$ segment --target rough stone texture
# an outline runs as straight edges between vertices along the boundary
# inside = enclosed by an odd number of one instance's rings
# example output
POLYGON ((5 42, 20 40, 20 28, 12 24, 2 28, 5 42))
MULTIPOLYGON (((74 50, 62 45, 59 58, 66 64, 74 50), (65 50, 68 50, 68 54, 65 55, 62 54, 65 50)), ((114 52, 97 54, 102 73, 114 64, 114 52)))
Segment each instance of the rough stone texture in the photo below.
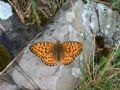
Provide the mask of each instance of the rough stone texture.
MULTIPOLYGON (((79 57, 81 61, 86 59, 86 60, 92 55, 93 51, 94 39, 93 41, 94 34, 101 35, 105 36, 106 38, 107 36, 106 41, 110 41, 111 45, 113 35, 116 30, 116 25, 119 21, 118 13, 114 11, 113 11, 104 5, 102 4, 98 4, 91 2, 87 2, 87 4, 82 3, 82 0, 79 0, 71 4, 71 3, 65 5, 56 15, 53 21, 53 22, 46 26, 43 30, 45 31, 43 35, 40 35, 33 40, 33 42, 28 45, 14 61, 11 65, 2 75, 5 78, 1 78, 4 80, 7 81, 14 81, 14 85, 18 88, 18 87, 24 90, 30 89, 31 90, 73 90, 75 86, 79 81, 79 77, 74 76, 73 72, 74 72, 73 68, 78 68, 79 66, 78 62, 77 61, 79 57), (61 42, 70 40, 73 41, 79 41, 83 43, 84 44, 83 51, 80 56, 76 57, 76 60, 71 64, 67 66, 60 66, 58 65, 50 67, 41 62, 40 58, 36 57, 31 51, 30 53, 29 46, 33 43, 43 41, 47 41, 56 42, 56 40, 60 40, 61 42), (5 77, 9 76, 11 79, 5 77), (84 55, 84 59, 83 57, 82 55, 84 55)), ((7 82, 6 88, 9 87, 10 83, 12 83, 13 82, 9 82, 9 85, 7 82)), ((0 89, 2 86, 3 82, 1 82, 0 89)), ((8 90, 4 88, 3 86, 3 90, 8 90)))
POLYGON ((9 52, 11 53, 12 57, 15 57, 32 39, 37 35, 38 31, 35 27, 34 25, 25 25, 22 23, 20 21, 17 15, 15 13, 12 17, 6 20, 0 20, 0 27, 3 33, 1 39, 0 43, 2 43, 7 49, 8 47, 9 52))
POLYGON ((2 84, 0 81, 0 86, 1 84, 0 89, 1 90, 14 90, 18 88, 14 85, 12 85, 6 82, 2 82, 2 84))

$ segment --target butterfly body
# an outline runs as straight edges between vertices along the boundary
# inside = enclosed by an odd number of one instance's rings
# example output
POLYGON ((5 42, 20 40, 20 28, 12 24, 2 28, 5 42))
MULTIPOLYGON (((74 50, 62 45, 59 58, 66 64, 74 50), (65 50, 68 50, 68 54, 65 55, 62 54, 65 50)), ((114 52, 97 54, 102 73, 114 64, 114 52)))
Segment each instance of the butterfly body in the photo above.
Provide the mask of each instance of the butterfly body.
POLYGON ((82 44, 80 42, 72 41, 69 41, 61 43, 59 42, 55 43, 51 42, 42 42, 36 43, 30 46, 30 48, 31 52, 35 54, 37 56, 41 58, 43 62, 44 63, 48 65, 52 66, 58 63, 59 62, 61 64, 67 65, 72 63, 77 55, 79 55, 82 50, 82 44))
POLYGON ((60 62, 61 58, 63 52, 62 48, 63 49, 61 44, 59 43, 61 42, 57 42, 55 45, 55 50, 54 50, 56 55, 55 55, 58 62, 59 60, 60 62))

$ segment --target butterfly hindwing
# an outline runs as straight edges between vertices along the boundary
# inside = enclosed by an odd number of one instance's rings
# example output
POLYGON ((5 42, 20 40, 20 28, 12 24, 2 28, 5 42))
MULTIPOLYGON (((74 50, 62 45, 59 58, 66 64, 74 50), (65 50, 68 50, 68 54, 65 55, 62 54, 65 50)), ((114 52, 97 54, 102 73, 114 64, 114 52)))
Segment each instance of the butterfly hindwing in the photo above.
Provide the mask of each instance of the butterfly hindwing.
POLYGON ((75 57, 81 53, 83 46, 82 48, 82 43, 74 41, 67 41, 69 42, 64 42, 60 44, 49 42, 42 42, 36 43, 30 46, 30 48, 31 52, 35 54, 36 56, 40 57, 43 62, 44 63, 48 65, 52 66, 58 63, 57 62, 58 60, 60 64, 62 64, 67 65, 72 63, 75 59, 75 57), (56 59, 61 59, 59 60, 56 59), (61 46, 58 46, 59 45, 61 46), (57 49, 58 48, 60 49, 57 49))
POLYGON ((57 64, 56 56, 55 56, 53 52, 55 45, 54 43, 50 42, 38 42, 40 43, 36 43, 30 46, 30 48, 31 52, 35 54, 36 56, 40 57, 43 62, 44 63, 51 66, 57 64))
POLYGON ((82 49, 82 43, 74 41, 67 41, 69 42, 64 42, 62 43, 63 53, 61 57, 62 57, 60 63, 66 65, 70 64, 74 61, 75 57, 81 53, 82 49))

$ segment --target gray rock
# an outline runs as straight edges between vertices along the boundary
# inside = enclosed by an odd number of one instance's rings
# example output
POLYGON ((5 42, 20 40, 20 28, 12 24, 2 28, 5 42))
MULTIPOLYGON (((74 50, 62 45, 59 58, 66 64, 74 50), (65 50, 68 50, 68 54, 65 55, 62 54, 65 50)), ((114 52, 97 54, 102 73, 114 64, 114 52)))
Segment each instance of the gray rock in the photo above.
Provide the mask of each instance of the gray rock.
POLYGON ((12 85, 6 82, 0 82, 0 90, 17 90, 17 87, 14 85, 12 85))
POLYGON ((6 20, 0 21, 0 25, 4 28, 2 37, 1 38, 1 43, 6 47, 7 47, 13 58, 14 57, 15 57, 32 39, 36 36, 39 31, 36 29, 34 25, 25 25, 22 23, 20 21, 17 15, 15 13, 13 16, 6 20))
POLYGON ((106 36, 106 41, 110 41, 110 43, 112 39, 111 39, 115 31, 116 24, 119 22, 118 17, 118 13, 114 11, 102 4, 98 4, 93 2, 88 1, 87 5, 83 3, 82 0, 78 0, 78 1, 73 2, 71 8, 71 3, 65 4, 65 5, 56 15, 53 21, 54 22, 49 24, 42 30, 46 31, 42 35, 38 35, 19 55, 19 56, 14 59, 13 62, 6 71, 7 72, 2 72, 2 76, 6 73, 10 73, 9 74, 12 78, 16 84, 16 85, 20 87, 24 87, 31 90, 73 90, 75 86, 79 82, 81 74, 81 72, 79 72, 79 66, 78 59, 80 59, 81 63, 83 62, 92 56, 94 49, 94 35, 102 34, 105 38, 106 36), (77 57, 73 63, 67 66, 60 65, 52 66, 48 66, 41 62, 41 59, 37 57, 29 50, 29 46, 33 43, 44 41, 48 41, 55 42, 58 40, 62 42, 65 41, 78 41, 82 42, 84 46, 83 48, 83 52, 77 57), (75 71, 74 67, 75 68, 77 69, 75 71), (77 73, 78 74, 80 75, 78 77, 77 73), (104 10, 105 7, 105 12, 104 10))

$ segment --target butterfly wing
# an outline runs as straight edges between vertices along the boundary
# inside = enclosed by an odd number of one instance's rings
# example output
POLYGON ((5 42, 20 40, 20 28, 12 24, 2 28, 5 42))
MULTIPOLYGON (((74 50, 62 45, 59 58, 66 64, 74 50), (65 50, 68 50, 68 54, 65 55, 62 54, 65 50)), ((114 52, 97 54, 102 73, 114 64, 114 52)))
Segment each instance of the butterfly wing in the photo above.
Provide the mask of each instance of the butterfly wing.
POLYGON ((82 48, 82 43, 74 41, 70 41, 68 42, 64 42, 62 43, 63 53, 61 57, 62 57, 60 61, 61 64, 67 65, 72 63, 75 59, 75 57, 81 53, 83 46, 82 48))
POLYGON ((30 48, 31 52, 35 54, 36 56, 40 57, 43 62, 44 63, 51 66, 56 64, 57 63, 56 58, 56 57, 53 50, 54 50, 55 44, 51 42, 39 42, 41 43, 36 43, 30 46, 30 48))

